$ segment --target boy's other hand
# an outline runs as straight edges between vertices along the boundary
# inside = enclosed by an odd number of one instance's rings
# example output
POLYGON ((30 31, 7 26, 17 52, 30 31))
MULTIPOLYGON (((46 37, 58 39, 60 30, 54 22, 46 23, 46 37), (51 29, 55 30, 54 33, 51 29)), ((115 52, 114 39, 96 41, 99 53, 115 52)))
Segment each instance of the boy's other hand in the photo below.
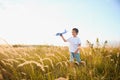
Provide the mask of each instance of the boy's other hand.
POLYGON ((73 52, 76 54, 79 52, 77 51, 73 52))

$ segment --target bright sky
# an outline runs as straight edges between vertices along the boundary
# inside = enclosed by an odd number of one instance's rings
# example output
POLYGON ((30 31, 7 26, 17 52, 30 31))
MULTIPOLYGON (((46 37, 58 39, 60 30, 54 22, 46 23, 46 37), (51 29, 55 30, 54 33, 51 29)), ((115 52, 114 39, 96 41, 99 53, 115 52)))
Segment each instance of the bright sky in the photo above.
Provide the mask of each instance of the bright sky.
POLYGON ((64 31, 64 29, 67 29, 68 33, 64 35, 67 38, 71 37, 71 30, 74 26, 75 27, 79 28, 80 31, 79 36, 80 37, 83 44, 88 40, 93 41, 98 37, 102 41, 106 40, 113 41, 120 41, 120 1, 118 0, 0 0, 0 37, 6 39, 9 43, 14 44, 46 44, 63 45, 64 43, 60 37, 56 37, 54 33, 64 31))

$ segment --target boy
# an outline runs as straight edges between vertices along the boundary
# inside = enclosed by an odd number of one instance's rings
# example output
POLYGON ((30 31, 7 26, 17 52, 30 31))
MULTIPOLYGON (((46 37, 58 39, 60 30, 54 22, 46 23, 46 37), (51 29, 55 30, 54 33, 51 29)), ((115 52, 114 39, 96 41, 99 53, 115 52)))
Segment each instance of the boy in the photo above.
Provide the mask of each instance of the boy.
MULTIPOLYGON (((79 37, 77 37, 77 36, 79 32, 80 31, 76 28, 73 28, 72 31, 72 37, 71 37, 66 40, 62 34, 60 34, 60 35, 64 42, 69 42, 70 44, 69 48, 70 54, 70 62, 73 63, 74 62, 74 58, 75 58, 77 62, 83 64, 85 67, 85 62, 83 61, 81 61, 80 57, 80 53, 79 49, 80 51, 81 42, 79 37)), ((78 63, 78 65, 79 65, 79 64, 78 63)))

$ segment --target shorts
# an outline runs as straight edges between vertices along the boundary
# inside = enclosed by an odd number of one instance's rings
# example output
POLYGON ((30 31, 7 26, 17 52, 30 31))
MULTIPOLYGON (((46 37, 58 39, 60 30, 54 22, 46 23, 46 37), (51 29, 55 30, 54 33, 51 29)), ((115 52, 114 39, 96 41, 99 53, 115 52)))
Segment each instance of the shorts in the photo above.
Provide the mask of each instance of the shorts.
POLYGON ((75 58, 77 62, 81 62, 80 55, 80 53, 76 53, 70 52, 70 62, 74 62, 74 60, 75 58))

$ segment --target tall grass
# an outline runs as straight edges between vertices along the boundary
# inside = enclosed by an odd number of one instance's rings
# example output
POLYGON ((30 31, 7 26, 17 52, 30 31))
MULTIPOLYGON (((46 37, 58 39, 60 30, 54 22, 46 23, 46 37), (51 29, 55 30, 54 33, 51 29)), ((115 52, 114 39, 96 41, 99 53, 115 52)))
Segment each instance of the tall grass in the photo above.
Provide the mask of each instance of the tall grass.
POLYGON ((82 65, 79 66, 75 65, 73 66, 75 67, 70 67, 69 58, 69 52, 67 47, 48 46, 36 46, 30 47, 16 46, 12 47, 6 46, 8 47, 0 46, 0 80, 120 80, 120 47, 111 47, 107 45, 107 41, 103 42, 105 43, 101 45, 99 41, 99 39, 96 40, 96 45, 92 44, 91 42, 87 41, 88 47, 84 48, 81 48, 81 59, 85 61, 86 63, 86 67, 85 67, 82 65))

